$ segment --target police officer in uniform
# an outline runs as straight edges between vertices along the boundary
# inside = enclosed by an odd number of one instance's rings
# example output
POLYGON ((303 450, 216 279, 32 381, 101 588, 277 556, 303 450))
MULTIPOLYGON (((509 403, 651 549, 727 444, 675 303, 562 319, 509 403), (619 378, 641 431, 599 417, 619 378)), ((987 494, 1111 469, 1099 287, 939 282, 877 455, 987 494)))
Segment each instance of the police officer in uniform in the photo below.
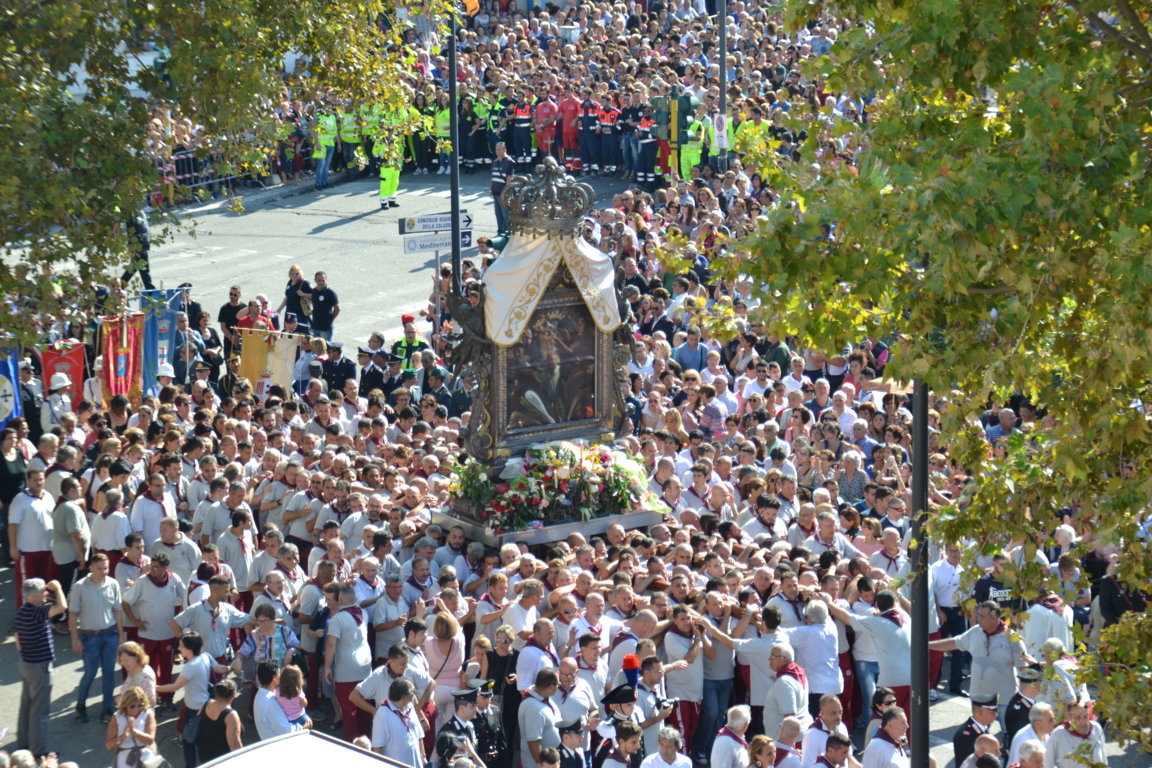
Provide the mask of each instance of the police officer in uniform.
POLYGON ((442 727, 436 737, 435 750, 441 768, 448 768, 458 753, 466 755, 479 764, 484 764, 477 751, 477 735, 472 722, 477 712, 478 689, 469 688, 453 690, 455 714, 442 727))
POLYGON ((500 199, 500 195, 515 172, 515 164, 512 159, 508 157, 505 143, 500 141, 495 144, 495 158, 491 165, 490 176, 490 188, 496 215, 498 230, 498 234, 508 235, 509 216, 500 199))
POLYGON ((954 735, 953 740, 955 765, 959 766, 975 751, 975 743, 978 737, 988 732, 991 725, 996 721, 998 714, 998 697, 996 693, 984 695, 971 695, 971 701, 972 713, 970 717, 954 735))
MULTIPOLYGON (((359 396, 366 397, 374 388, 383 390, 385 379, 385 371, 374 361, 372 349, 360 347, 357 351, 357 362, 361 367, 358 392, 359 396)), ((381 355, 385 357, 390 353, 380 350, 381 355)))
POLYGON ((239 352, 234 352, 227 358, 227 370, 220 378, 218 384, 218 391, 222 397, 232 397, 234 385, 242 379, 239 374, 239 365, 241 358, 239 352))
POLYGON ((404 362, 404 357, 382 348, 374 353, 373 361, 376 366, 383 368, 383 381, 380 388, 386 398, 391 398, 392 393, 402 386, 402 366, 404 362))
POLYGON ((1010 699, 1004 716, 1005 732, 1004 746, 1009 748, 1016 733, 1029 724, 1030 712, 1040 691, 1043 675, 1041 666, 1037 664, 1022 668, 1017 673, 1017 678, 1019 682, 1019 691, 1010 699))
POLYGON ((329 351, 336 353, 334 357, 330 354, 329 359, 323 362, 322 369, 322 376, 328 391, 337 390, 342 390, 345 381, 350 378, 355 379, 357 375, 356 365, 352 360, 344 356, 342 351, 343 345, 341 341, 328 342, 329 351))
POLYGON ((582 100, 578 114, 579 126, 579 148, 583 175, 588 176, 598 173, 600 169, 600 151, 598 134, 600 122, 599 116, 600 110, 600 104, 593 99, 592 88, 586 87, 582 91, 582 100))
POLYGON ((477 751, 487 768, 511 768, 512 757, 503 728, 501 713, 491 705, 495 683, 491 680, 471 680, 468 685, 477 691, 477 711, 472 723, 477 738, 477 751))
MULTIPOLYGON (((625 683, 611 690, 601 701, 608 716, 596 727, 596 734, 603 739, 597 747, 593 765, 598 767, 603 764, 609 753, 616 748, 616 724, 630 720, 640 727, 643 721, 641 713, 637 704, 636 688, 625 683)), ((642 738, 636 753, 631 756, 631 768, 638 768, 646 755, 642 738)))
POLYGON ((559 768, 588 768, 585 753, 582 747, 584 735, 585 723, 584 718, 578 718, 574 720, 559 724, 557 728, 561 738, 561 745, 559 749, 561 759, 559 768))

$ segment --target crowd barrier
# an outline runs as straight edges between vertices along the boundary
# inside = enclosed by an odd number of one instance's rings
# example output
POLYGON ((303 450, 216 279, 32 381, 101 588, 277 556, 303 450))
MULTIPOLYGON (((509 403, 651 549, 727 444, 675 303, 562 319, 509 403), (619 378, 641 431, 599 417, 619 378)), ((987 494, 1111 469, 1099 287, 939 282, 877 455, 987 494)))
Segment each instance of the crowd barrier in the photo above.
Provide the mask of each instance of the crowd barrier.
POLYGON ((175 205, 185 202, 230 194, 233 186, 238 182, 262 188, 266 186, 264 179, 269 178, 270 170, 266 159, 260 172, 252 171, 242 174, 223 174, 218 171, 220 153, 212 152, 199 157, 192 149, 174 153, 165 160, 158 162, 158 180, 152 196, 154 205, 175 205))

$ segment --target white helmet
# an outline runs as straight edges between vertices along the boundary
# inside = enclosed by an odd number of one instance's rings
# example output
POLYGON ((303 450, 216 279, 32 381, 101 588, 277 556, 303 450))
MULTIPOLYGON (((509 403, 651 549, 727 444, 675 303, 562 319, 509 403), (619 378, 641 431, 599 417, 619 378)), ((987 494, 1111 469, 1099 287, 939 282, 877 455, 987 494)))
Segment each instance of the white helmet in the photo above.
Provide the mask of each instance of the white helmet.
POLYGON ((69 389, 72 387, 72 383, 67 374, 60 372, 52 374, 50 381, 49 388, 50 391, 55 391, 61 389, 69 389))

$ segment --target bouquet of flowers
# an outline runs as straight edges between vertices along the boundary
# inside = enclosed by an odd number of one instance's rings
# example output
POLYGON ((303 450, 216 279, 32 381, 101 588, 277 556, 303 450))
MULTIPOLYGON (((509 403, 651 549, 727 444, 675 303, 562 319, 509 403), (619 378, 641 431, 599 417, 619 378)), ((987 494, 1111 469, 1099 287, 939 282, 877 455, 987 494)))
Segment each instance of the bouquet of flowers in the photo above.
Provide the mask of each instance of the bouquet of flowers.
POLYGON ((656 498, 648 488, 647 476, 642 465, 628 455, 604 445, 582 446, 572 442, 563 441, 532 446, 523 457, 511 459, 497 478, 490 478, 483 466, 470 459, 453 472, 450 490, 454 497, 464 499, 483 507, 482 519, 497 533, 568 522, 585 521, 596 518, 656 508, 656 498))

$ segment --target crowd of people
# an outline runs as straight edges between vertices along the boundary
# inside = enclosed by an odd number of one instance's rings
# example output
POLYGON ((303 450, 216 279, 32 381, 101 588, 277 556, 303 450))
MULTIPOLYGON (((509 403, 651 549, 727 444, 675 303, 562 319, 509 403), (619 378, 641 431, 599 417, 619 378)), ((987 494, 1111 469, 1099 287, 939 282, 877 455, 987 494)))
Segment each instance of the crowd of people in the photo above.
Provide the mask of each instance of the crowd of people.
MULTIPOLYGON (((7 551, 14 565, 22 690, 17 740, 38 757, 65 748, 48 735, 56 634, 67 636, 84 666, 73 715, 81 725, 99 716, 117 767, 155 756, 158 714, 175 710, 187 768, 238 748, 254 729, 260 739, 304 728, 327 728, 406 764, 483 768, 897 767, 908 765, 909 718, 911 643, 907 596, 912 416, 907 395, 882 377, 891 350, 878 338, 830 351, 775 334, 756 319, 761 300, 750 281, 717 281, 708 268, 730 238, 747 234, 776 196, 741 150, 763 137, 774 139, 780 162, 851 166, 858 138, 834 127, 864 120, 867 101, 809 80, 797 70, 801 60, 831 52, 848 23, 827 15, 789 31, 766 1, 729 3, 729 122, 718 119, 717 30, 709 3, 671 2, 513 9, 488 6, 459 33, 463 169, 505 160, 524 167, 552 152, 574 171, 624 176, 635 183, 588 220, 583 236, 619 261, 631 317, 630 418, 616 444, 644 463, 665 521, 648 529, 571 535, 544 548, 489 547, 434 514, 451 511, 451 471, 462 462, 474 380, 451 360, 451 315, 441 306, 403 319, 403 338, 376 333, 347 357, 339 331, 340 304, 323 274, 292 266, 280 305, 237 285, 214 318, 186 293, 183 366, 166 369, 140 402, 67 399, 71 382, 41 381, 34 359, 21 366, 21 396, 34 406, 0 433, 0 491, 7 551), (272 387, 262 399, 240 375, 236 328, 262 324, 303 334, 293 388, 272 387), (696 99, 690 143, 677 165, 651 107, 680 94, 696 99), (655 254, 673 235, 686 238, 695 261, 686 272, 672 272, 655 254), (800 155, 801 135, 782 125, 802 113, 827 136, 814 158, 800 155), (705 317, 718 304, 733 309, 734 331, 718 338, 705 317), (92 684, 100 677, 99 710, 90 714, 92 684)), ((1088 633, 1146 605, 1117 578, 1115 549, 1096 538, 1093 521, 1064 508, 1036 556, 1052 573, 1045 591, 1023 595, 1001 579, 1006 564, 1026 558, 1023 540, 999 542, 999 552, 964 558, 973 542, 931 542, 932 697, 966 695, 972 716, 954 736, 955 767, 1073 768, 1081 752, 1105 763, 1104 737, 1088 691, 1076 681, 1079 624, 1088 633)), ((414 103, 439 125, 447 107, 442 32, 414 17, 407 35, 415 50, 414 103)), ((933 396, 930 506, 961 499, 968 476, 949 456, 933 396)), ((1024 399, 1011 399, 977 415, 992 447, 1044 418, 1024 399)), ((294 126, 290 157, 310 158, 307 142, 325 111, 287 101, 281 116, 294 126)), ((423 174, 458 159, 419 134, 410 139, 410 171, 423 174)), ((464 263, 465 296, 478 301, 492 252, 485 245, 478 264, 464 263)), ((85 328, 45 320, 46 335, 84 339, 85 328)), ((362 140, 337 126, 331 158, 362 140)), ((446 294, 453 274, 436 274, 446 294)))

